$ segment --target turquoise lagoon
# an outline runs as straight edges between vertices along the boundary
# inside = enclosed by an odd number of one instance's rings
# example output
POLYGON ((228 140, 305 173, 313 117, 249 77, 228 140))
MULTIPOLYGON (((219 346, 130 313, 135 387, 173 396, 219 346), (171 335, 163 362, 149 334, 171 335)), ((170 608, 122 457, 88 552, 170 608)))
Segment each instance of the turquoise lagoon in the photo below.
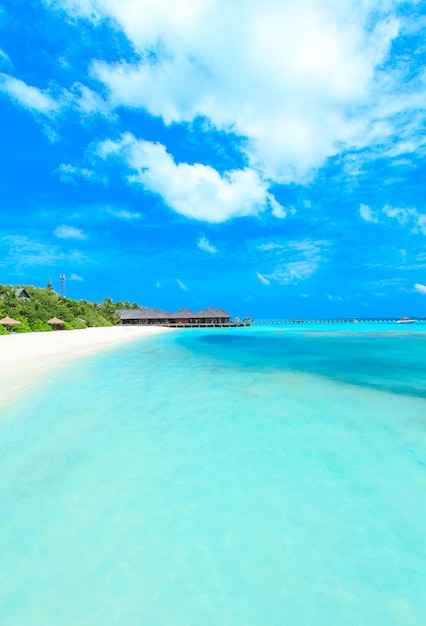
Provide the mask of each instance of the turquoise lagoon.
POLYGON ((45 384, 9 408, 0 423, 0 623, 5 626, 423 626, 426 622, 426 337, 421 324, 395 331, 395 326, 354 324, 339 326, 193 330, 170 332, 70 364, 45 380, 45 384))

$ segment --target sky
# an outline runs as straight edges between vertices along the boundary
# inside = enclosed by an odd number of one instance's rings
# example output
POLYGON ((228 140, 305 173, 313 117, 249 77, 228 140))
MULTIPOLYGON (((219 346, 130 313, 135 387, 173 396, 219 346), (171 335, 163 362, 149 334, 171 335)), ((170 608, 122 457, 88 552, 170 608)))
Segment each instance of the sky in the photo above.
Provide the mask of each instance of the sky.
POLYGON ((426 3, 415 0, 145 0, 0 0, 0 283, 45 287, 50 278, 59 292, 61 273, 66 276, 66 297, 102 301, 105 297, 173 311, 181 308, 222 307, 233 316, 301 318, 409 316, 426 316, 426 3))

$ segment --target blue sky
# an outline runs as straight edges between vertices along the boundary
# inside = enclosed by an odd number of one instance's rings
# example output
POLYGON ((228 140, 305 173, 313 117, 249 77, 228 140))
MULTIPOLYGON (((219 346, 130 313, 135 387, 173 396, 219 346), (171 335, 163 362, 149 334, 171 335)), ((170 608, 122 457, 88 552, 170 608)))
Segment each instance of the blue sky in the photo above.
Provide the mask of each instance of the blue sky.
POLYGON ((45 285, 50 277, 59 290, 59 273, 67 275, 67 296, 101 301, 105 296, 165 309, 223 307, 233 315, 263 317, 426 315, 426 135, 426 10, 424 2, 385 0, 169 0, 0 0, 0 105, 1 145, 0 283, 45 285))

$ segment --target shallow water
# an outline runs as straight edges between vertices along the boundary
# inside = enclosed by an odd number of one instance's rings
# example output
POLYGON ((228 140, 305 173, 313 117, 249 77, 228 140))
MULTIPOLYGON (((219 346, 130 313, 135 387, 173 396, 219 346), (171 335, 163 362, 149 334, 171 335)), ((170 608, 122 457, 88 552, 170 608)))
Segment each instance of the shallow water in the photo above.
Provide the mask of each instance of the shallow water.
POLYGON ((309 328, 260 328, 166 333, 66 367, 30 397, 11 408, 0 424, 0 551, 7 566, 0 570, 0 624, 10 626, 140 625, 161 626, 205 625, 422 626, 426 621, 424 590, 426 583, 426 365, 426 336, 415 332, 379 332, 362 324, 362 334, 341 334, 334 328, 311 333, 309 328))

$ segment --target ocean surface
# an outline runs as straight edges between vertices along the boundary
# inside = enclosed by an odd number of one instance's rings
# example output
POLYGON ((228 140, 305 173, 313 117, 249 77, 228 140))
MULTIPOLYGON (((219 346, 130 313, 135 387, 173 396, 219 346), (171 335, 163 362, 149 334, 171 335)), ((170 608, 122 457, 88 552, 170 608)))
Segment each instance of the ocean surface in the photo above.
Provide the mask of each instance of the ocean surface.
POLYGON ((11 626, 425 626, 426 615, 426 324, 409 326, 352 324, 339 326, 287 326, 178 331, 148 338, 65 366, 45 380, 45 384, 10 407, 0 421, 0 625, 11 626))

